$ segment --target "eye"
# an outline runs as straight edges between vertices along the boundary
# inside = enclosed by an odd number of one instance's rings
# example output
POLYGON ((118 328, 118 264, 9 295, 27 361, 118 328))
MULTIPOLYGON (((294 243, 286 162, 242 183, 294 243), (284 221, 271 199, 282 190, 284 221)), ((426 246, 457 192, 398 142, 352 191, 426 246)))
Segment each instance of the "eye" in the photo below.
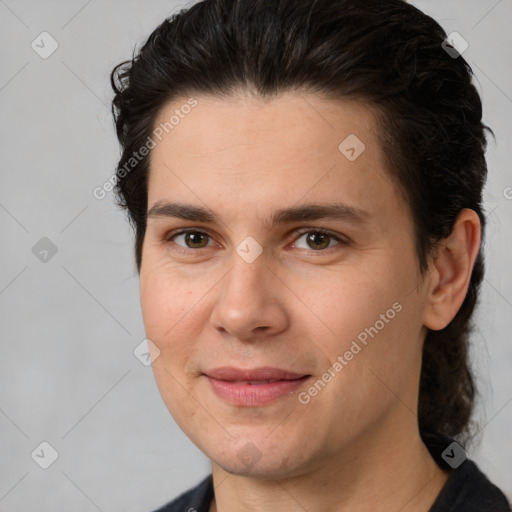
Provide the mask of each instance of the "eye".
POLYGON ((166 241, 174 241, 177 245, 186 249, 201 249, 209 246, 204 243, 208 238, 212 238, 206 233, 198 230, 194 230, 184 230, 169 236, 166 239, 166 241), (181 237, 183 237, 184 245, 183 245, 175 241, 181 237))
MULTIPOLYGON (((293 246, 302 249, 319 252, 333 247, 332 240, 339 242, 334 245, 346 245, 349 243, 340 237, 326 230, 319 229, 304 228, 297 233, 301 236, 296 238, 293 246), (300 247, 297 243, 301 238, 305 238, 307 247, 300 247)), ((172 233, 165 237, 165 241, 174 243, 182 249, 178 251, 189 252, 192 250, 203 249, 214 245, 212 237, 208 234, 202 231, 195 229, 189 229, 172 233), (182 243, 177 242, 181 236, 182 243), (210 238, 210 244, 207 243, 210 238)))
POLYGON ((301 235, 293 245, 297 247, 297 242, 306 235, 305 239, 307 246, 298 248, 320 252, 325 249, 329 249, 333 246, 330 243, 333 239, 339 243, 334 245, 347 244, 342 238, 322 229, 317 229, 305 228, 298 233, 301 235))

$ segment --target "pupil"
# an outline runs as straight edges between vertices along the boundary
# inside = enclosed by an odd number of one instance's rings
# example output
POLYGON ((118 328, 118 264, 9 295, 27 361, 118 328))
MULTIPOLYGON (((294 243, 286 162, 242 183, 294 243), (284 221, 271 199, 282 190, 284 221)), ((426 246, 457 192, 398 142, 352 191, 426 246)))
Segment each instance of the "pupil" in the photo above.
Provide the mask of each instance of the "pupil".
MULTIPOLYGON (((314 245, 317 237, 323 238, 324 240, 324 242, 329 239, 328 235, 321 233, 311 233, 309 237, 308 236, 308 241, 312 241, 314 245)), ((323 248, 327 246, 328 246, 328 242, 326 245, 325 243, 319 248, 323 248)), ((315 247, 318 248, 318 247, 319 246, 315 247)))
POLYGON ((189 232, 186 237, 187 241, 187 245, 189 245, 188 242, 189 242, 194 246, 198 245, 200 246, 201 244, 200 239, 202 236, 202 234, 197 232, 189 232))
MULTIPOLYGON (((311 233, 308 238, 308 242, 312 242, 313 245, 317 246, 312 248, 324 248, 328 246, 328 242, 329 236, 325 234, 321 233, 311 233), (322 247, 318 247, 319 244, 322 247)), ((201 238, 204 236, 198 232, 188 232, 186 236, 187 245, 197 246, 201 246, 201 238)))

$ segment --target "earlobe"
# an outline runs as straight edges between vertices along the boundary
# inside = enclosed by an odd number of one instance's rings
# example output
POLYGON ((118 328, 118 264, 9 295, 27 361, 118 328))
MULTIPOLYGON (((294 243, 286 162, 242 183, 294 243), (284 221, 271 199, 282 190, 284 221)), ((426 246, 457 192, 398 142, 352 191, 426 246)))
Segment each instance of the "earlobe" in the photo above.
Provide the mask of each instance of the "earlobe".
POLYGON ((432 272, 423 321, 425 326, 433 330, 439 330, 445 328, 455 316, 460 308, 466 296, 470 281, 473 268, 480 248, 481 238, 481 226, 479 218, 475 211, 463 208, 457 217, 450 235, 439 242, 437 252, 431 264, 432 272))

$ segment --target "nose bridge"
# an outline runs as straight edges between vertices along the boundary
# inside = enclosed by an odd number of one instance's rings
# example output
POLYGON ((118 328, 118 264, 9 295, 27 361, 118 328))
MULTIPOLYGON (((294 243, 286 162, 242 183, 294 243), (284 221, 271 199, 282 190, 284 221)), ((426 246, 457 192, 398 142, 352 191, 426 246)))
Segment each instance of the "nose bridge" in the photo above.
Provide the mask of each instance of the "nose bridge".
MULTIPOLYGON (((267 287, 269 270, 263 254, 252 260, 245 259, 244 255, 240 256, 239 251, 244 248, 244 242, 237 247, 237 252, 233 254, 233 260, 230 272, 226 276, 223 287, 222 296, 223 300, 233 301, 233 305, 249 302, 252 304, 263 303, 268 292, 267 287)), ((248 255, 252 249, 249 248, 248 255)))
POLYGON ((276 293, 278 287, 273 285, 272 281, 277 279, 268 267, 266 259, 262 253, 252 261, 244 259, 243 254, 234 253, 231 269, 223 279, 221 292, 217 298, 212 311, 211 320, 216 329, 223 329, 239 339, 253 336, 258 328, 265 327, 267 332, 282 328, 285 321, 285 315, 276 293))

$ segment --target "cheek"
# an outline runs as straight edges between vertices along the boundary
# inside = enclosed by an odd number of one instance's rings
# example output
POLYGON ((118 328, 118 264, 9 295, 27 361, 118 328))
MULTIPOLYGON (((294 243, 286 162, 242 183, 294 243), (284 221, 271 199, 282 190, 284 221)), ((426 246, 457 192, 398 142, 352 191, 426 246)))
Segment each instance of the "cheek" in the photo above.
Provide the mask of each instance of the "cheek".
POLYGON ((189 322, 194 314, 194 304, 197 300, 191 290, 181 285, 179 279, 170 279, 170 273, 156 267, 148 272, 149 265, 141 270, 140 281, 140 301, 146 337, 156 344, 160 351, 159 361, 171 362, 173 366, 183 363, 186 347, 191 347, 186 338, 194 335, 193 326, 197 326, 199 322, 189 322), (185 325, 187 333, 184 337, 185 325))
POLYGON ((314 314, 331 332, 331 340, 330 355, 334 357, 339 354, 339 350, 347 349, 353 339, 357 339, 358 335, 364 340, 364 333, 378 322, 379 332, 386 330, 389 324, 393 322, 397 306, 393 310, 393 304, 400 301, 400 293, 389 277, 379 277, 377 272, 369 273, 352 269, 348 272, 340 272, 335 279, 330 276, 315 282, 314 290, 324 289, 323 293, 311 292, 311 283, 303 283, 301 297, 305 303, 314 314), (381 314, 385 316, 386 324, 382 324, 381 314), (332 350, 338 351, 335 355, 332 350))
MULTIPOLYGON (((329 386, 333 401, 340 398, 348 409, 366 414, 358 404, 371 403, 389 398, 389 389, 402 389, 406 387, 419 359, 421 319, 421 304, 417 295, 411 292, 411 280, 399 268, 392 272, 368 272, 351 268, 351 273, 339 274, 337 279, 327 279, 317 283, 325 286, 328 294, 306 294, 305 282, 302 290, 304 299, 328 329, 328 335, 321 338, 320 346, 327 357, 322 360, 321 372, 327 372, 329 364, 333 365, 337 360, 338 364, 331 372, 335 373, 334 384, 329 386)), ((319 340, 318 336, 311 336, 312 340, 319 340)))
POLYGON ((194 345, 190 340, 199 338, 199 332, 194 331, 200 329, 200 322, 194 319, 194 314, 198 311, 193 307, 197 300, 192 292, 181 285, 179 279, 169 279, 170 272, 166 272, 161 269, 148 271, 149 265, 140 273, 140 301, 146 336, 158 347, 159 353, 152 365, 155 380, 163 400, 169 411, 181 428, 185 428, 197 412, 197 403, 190 396, 189 382, 194 373, 189 371, 188 363, 195 358, 194 345))
POLYGON ((182 275, 178 269, 170 267, 163 257, 159 255, 161 251, 149 250, 144 255, 144 260, 139 277, 141 308, 145 326, 160 338, 175 325, 179 325, 180 319, 185 319, 187 312, 191 310, 197 298, 194 296, 201 292, 196 288, 197 282, 192 287, 190 279, 182 275))

